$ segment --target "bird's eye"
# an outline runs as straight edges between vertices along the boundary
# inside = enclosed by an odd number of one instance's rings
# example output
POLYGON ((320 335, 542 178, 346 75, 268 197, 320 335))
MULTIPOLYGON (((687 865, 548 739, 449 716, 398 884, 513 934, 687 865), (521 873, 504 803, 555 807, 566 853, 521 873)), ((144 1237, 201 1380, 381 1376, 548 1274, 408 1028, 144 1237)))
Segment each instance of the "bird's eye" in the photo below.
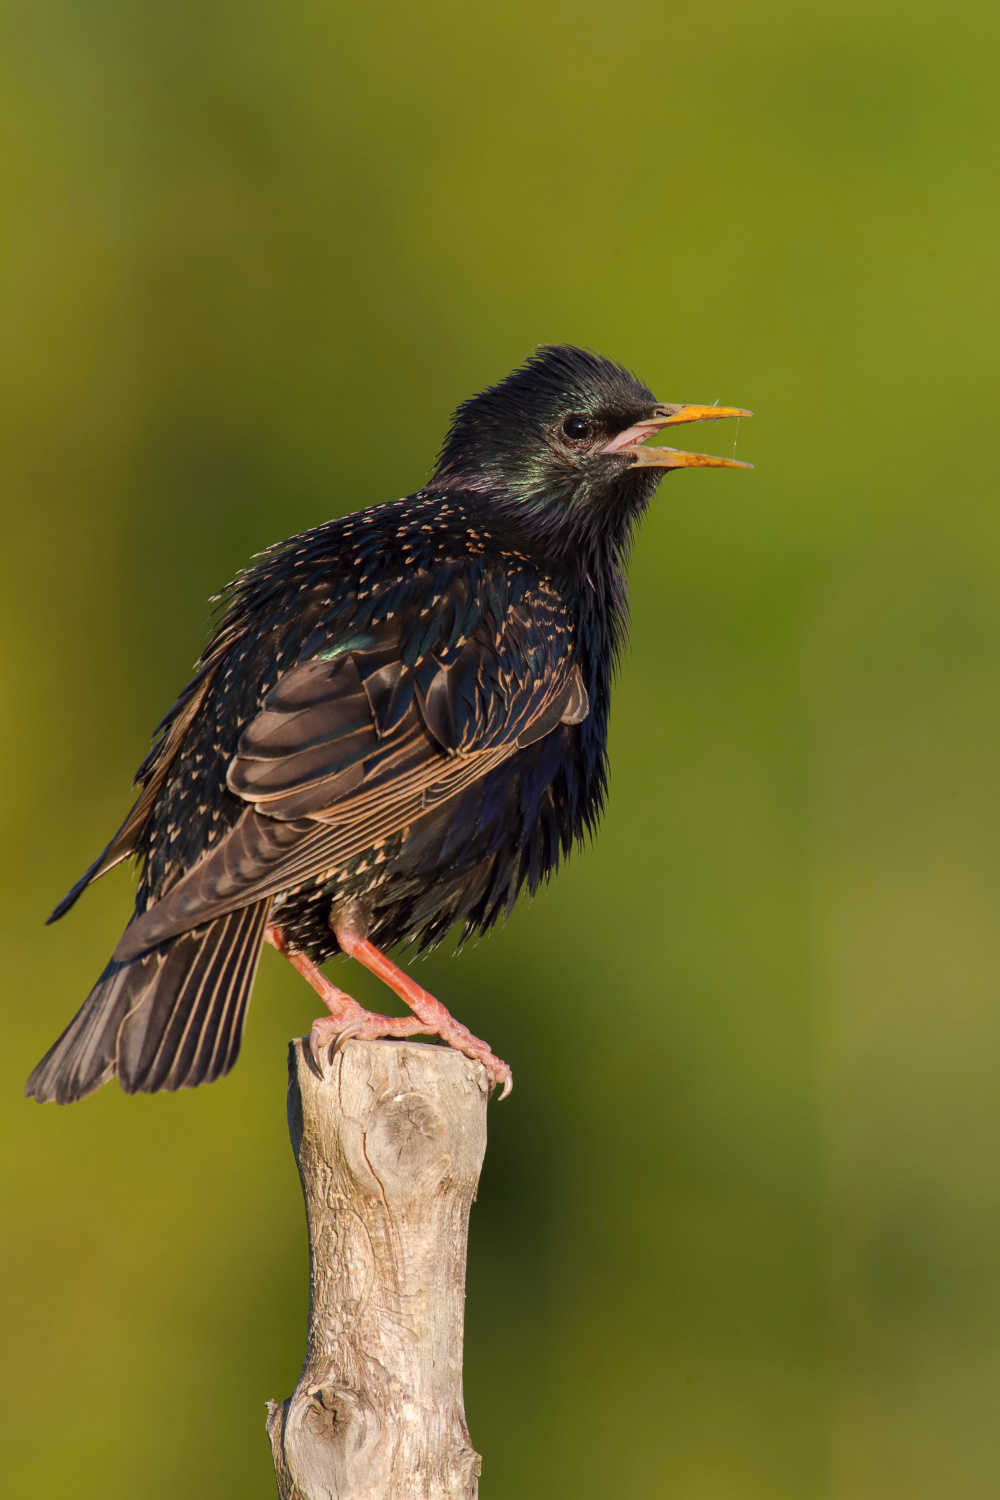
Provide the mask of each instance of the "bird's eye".
POLYGON ((579 442, 589 437, 591 431, 589 422, 581 416, 569 416, 563 421, 562 428, 563 434, 572 441, 579 442))

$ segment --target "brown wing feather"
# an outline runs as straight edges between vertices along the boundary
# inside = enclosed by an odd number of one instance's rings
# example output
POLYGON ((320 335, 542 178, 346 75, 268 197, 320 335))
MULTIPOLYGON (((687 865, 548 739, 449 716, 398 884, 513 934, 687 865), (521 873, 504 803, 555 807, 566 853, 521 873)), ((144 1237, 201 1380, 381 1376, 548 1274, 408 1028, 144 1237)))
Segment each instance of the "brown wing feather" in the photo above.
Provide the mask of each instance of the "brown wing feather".
POLYGON ((394 704, 399 702, 400 672, 388 672, 384 661, 365 679, 353 653, 327 661, 309 660, 287 671, 243 734, 227 777, 230 789, 252 804, 231 831, 160 900, 130 924, 114 953, 121 962, 167 939, 249 903, 330 875, 349 859, 403 829, 563 721, 577 723, 586 711, 586 694, 579 671, 561 654, 553 670, 492 684, 476 733, 463 709, 483 678, 482 656, 490 644, 471 639, 450 663, 416 675, 408 706, 388 732, 377 721, 380 701, 367 685, 374 676, 391 679, 394 704))

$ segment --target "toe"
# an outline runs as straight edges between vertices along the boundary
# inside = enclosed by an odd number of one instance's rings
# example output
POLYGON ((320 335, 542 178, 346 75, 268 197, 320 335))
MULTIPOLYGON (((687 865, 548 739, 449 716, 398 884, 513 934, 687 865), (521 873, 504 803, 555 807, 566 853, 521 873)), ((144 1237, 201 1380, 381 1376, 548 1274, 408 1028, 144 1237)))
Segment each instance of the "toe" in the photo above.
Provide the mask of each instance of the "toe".
POLYGON ((315 1020, 309 1034, 308 1042, 310 1052, 319 1076, 325 1079, 328 1075, 333 1053, 339 1044, 342 1031, 329 1017, 322 1017, 315 1020), (324 1049, 327 1053, 324 1060, 324 1049))
POLYGON ((500 1100, 504 1099, 512 1092, 513 1083, 512 1072, 509 1066, 502 1060, 491 1054, 488 1060, 484 1060, 490 1083, 491 1096, 500 1085, 501 1087, 500 1100))

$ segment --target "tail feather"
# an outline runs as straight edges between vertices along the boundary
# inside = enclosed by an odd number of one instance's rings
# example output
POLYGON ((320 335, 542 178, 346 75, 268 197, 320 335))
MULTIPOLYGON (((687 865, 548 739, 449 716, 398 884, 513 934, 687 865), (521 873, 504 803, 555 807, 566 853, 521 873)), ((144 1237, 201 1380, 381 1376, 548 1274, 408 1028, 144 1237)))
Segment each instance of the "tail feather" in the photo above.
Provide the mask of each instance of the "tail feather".
POLYGON ((118 1032, 132 1005, 141 1004, 144 994, 157 975, 158 957, 157 953, 148 953, 138 962, 109 964, 69 1025, 32 1072, 25 1087, 25 1093, 39 1102, 68 1103, 88 1096, 114 1076, 118 1032))
POLYGON ((126 1017, 118 1041, 118 1068, 120 1085, 128 1092, 173 1090, 209 1081, 227 1071, 236 1059, 251 988, 258 964, 269 902, 258 903, 179 937, 171 945, 161 978, 152 996, 126 1017))
POLYGON ((214 1080, 228 1072, 237 1059, 271 901, 263 900, 207 924, 131 961, 109 964, 71 1024, 30 1075, 25 1092, 40 1102, 72 1102, 93 1092, 117 1072, 122 1087, 127 1093, 172 1090, 214 1080))

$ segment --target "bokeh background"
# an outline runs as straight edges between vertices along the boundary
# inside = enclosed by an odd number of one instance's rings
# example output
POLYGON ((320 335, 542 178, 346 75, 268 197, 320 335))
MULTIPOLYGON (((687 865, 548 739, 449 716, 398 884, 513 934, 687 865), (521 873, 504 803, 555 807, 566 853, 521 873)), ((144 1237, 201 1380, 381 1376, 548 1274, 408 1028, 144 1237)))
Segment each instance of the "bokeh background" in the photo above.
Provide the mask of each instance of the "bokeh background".
MULTIPOLYGON (((737 448, 754 473, 694 472, 668 478, 634 556, 634 644, 616 691, 611 805, 601 837, 503 931, 457 959, 436 954, 419 974, 514 1066, 517 1091, 490 1114, 490 1152, 471 1231, 466 1398, 486 1499, 975 1500, 1000 1494, 1000 838, 1000 510, 996 489, 998 13, 985 3, 878 0, 602 4, 558 1, 3 0, 0 17, 3 212, 0 335, 3 1034, 0 1490, 48 1500, 272 1495, 263 1401, 290 1393, 303 1351, 307 1247, 284 1116, 285 1044, 315 1013, 308 990, 274 954, 265 954, 242 1059, 229 1080, 190 1094, 128 1100, 113 1086, 67 1111, 23 1101, 22 1080, 85 995, 127 917, 130 881, 116 871, 54 930, 40 923, 129 807, 129 777, 207 636, 209 596, 263 545, 325 518, 420 486, 454 405, 547 341, 574 340, 629 363, 666 399, 748 405, 737 448)), ((695 446, 729 452, 732 427, 697 429, 695 446)))

